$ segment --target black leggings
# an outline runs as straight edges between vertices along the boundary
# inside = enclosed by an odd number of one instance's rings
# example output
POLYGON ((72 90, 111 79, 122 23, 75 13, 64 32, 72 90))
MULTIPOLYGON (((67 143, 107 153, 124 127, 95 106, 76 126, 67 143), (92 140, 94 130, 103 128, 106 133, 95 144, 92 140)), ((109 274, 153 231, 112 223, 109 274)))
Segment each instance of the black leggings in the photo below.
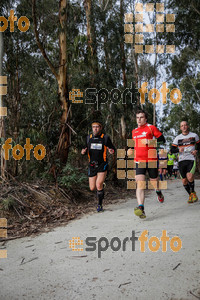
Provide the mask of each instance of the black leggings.
POLYGON ((172 176, 173 166, 174 165, 168 165, 167 167, 168 173, 170 176, 171 177, 172 176))

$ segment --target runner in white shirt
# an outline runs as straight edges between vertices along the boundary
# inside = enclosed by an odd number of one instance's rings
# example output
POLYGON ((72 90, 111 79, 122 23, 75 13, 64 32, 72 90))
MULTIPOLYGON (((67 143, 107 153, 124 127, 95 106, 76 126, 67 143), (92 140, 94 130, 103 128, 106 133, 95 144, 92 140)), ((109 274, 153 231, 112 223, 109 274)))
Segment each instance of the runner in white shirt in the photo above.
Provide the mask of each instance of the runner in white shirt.
POLYGON ((173 169, 173 173, 175 178, 177 179, 178 169, 178 161, 175 160, 174 162, 173 169))
POLYGON ((189 131, 189 127, 187 122, 183 120, 180 124, 180 128, 182 132, 182 133, 175 138, 172 144, 171 153, 175 153, 179 152, 179 170, 182 180, 183 185, 189 195, 189 198, 188 203, 192 203, 198 201, 198 198, 195 191, 194 190, 194 176, 196 165, 196 161, 195 157, 197 153, 198 150, 200 150, 200 143, 199 136, 195 133, 189 131))

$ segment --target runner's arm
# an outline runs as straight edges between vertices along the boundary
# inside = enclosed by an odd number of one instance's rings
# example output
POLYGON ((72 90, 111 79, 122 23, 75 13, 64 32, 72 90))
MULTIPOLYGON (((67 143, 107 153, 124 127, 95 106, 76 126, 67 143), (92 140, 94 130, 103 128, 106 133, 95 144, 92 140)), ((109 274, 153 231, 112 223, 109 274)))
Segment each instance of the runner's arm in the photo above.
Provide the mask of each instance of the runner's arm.
POLYGON ((196 156, 200 149, 200 140, 198 135, 196 133, 195 139, 196 143, 195 144, 195 150, 190 153, 194 155, 195 156, 196 156))
POLYGON ((133 151, 134 151, 134 147, 133 146, 129 147, 131 146, 127 146, 125 147, 126 155, 127 159, 128 157, 128 156, 132 155, 133 151))
POLYGON ((159 145, 166 142, 166 141, 163 135, 156 126, 152 125, 151 124, 150 129, 152 133, 154 137, 155 136, 157 139, 158 146, 161 146, 159 145))
POLYGON ((129 145, 125 146, 126 155, 126 157, 127 159, 129 155, 130 156, 133 152, 135 143, 134 134, 134 130, 133 128, 132 133, 133 146, 127 146, 129 145))
POLYGON ((198 141, 195 145, 195 150, 190 153, 193 154, 195 156, 196 156, 200 149, 200 141, 198 141))
POLYGON ((163 135, 163 134, 157 138, 157 142, 161 143, 165 143, 166 141, 164 136, 163 135))
POLYGON ((171 153, 178 153, 179 151, 179 149, 177 145, 173 144, 172 143, 171 149, 171 153))
POLYGON ((114 146, 111 141, 111 140, 109 136, 107 136, 107 138, 106 145, 104 145, 110 149, 113 149, 115 151, 116 150, 114 146))
POLYGON ((85 142, 85 144, 82 148, 81 153, 82 155, 86 155, 87 154, 88 146, 88 137, 86 137, 85 142))
POLYGON ((175 137, 175 138, 172 143, 171 147, 170 151, 171 149, 171 153, 179 153, 180 151, 179 152, 178 141, 178 137, 175 137))
POLYGON ((161 145, 165 143, 166 141, 163 135, 161 134, 157 139, 157 145, 156 149, 157 147, 157 151, 159 151, 161 145))

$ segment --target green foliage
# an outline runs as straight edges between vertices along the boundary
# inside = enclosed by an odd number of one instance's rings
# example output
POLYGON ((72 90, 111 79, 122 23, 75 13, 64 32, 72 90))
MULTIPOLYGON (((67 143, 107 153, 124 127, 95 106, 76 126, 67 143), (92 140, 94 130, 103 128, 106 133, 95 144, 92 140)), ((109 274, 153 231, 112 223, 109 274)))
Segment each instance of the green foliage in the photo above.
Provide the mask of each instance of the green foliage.
POLYGON ((8 196, 10 197, 1 200, 2 208, 2 209, 7 211, 11 209, 15 206, 15 201, 12 197, 8 196))
POLYGON ((81 171, 77 168, 74 168, 72 165, 68 164, 63 168, 61 176, 58 177, 58 183, 62 185, 71 190, 76 187, 77 188, 85 187, 88 179, 86 175, 80 172, 81 171))
POLYGON ((176 33, 178 33, 172 36, 171 34, 170 37, 171 41, 176 44, 179 49, 183 49, 186 45, 188 46, 195 52, 199 50, 199 46, 200 38, 199 40, 200 30, 200 1, 196 1, 192 0, 188 1, 182 0, 169 0, 167 4, 168 8, 174 13, 176 14, 175 23, 176 29, 176 33))

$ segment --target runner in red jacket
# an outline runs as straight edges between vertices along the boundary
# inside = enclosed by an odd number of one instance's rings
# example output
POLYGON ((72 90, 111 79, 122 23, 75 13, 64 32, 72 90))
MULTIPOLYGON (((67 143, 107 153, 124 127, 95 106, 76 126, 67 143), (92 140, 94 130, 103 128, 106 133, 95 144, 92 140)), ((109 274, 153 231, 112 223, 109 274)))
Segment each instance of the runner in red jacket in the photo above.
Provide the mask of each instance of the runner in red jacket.
MULTIPOLYGON (((139 206, 135 208, 134 213, 141 218, 146 218, 144 210, 144 188, 146 171, 148 171, 149 176, 151 181, 158 181, 158 168, 157 161, 158 161, 156 148, 153 140, 156 138, 158 142, 165 142, 165 138, 156 126, 151 125, 147 123, 147 115, 145 111, 139 110, 136 114, 136 120, 139 127, 132 131, 132 137, 135 142, 134 148, 134 160, 136 164, 136 174, 135 178, 137 183, 136 194, 138 205, 139 206)), ((157 194, 159 202, 164 202, 164 197, 160 189, 156 189, 157 194)), ((129 148, 128 152, 128 156, 132 154, 133 150, 129 148)))

